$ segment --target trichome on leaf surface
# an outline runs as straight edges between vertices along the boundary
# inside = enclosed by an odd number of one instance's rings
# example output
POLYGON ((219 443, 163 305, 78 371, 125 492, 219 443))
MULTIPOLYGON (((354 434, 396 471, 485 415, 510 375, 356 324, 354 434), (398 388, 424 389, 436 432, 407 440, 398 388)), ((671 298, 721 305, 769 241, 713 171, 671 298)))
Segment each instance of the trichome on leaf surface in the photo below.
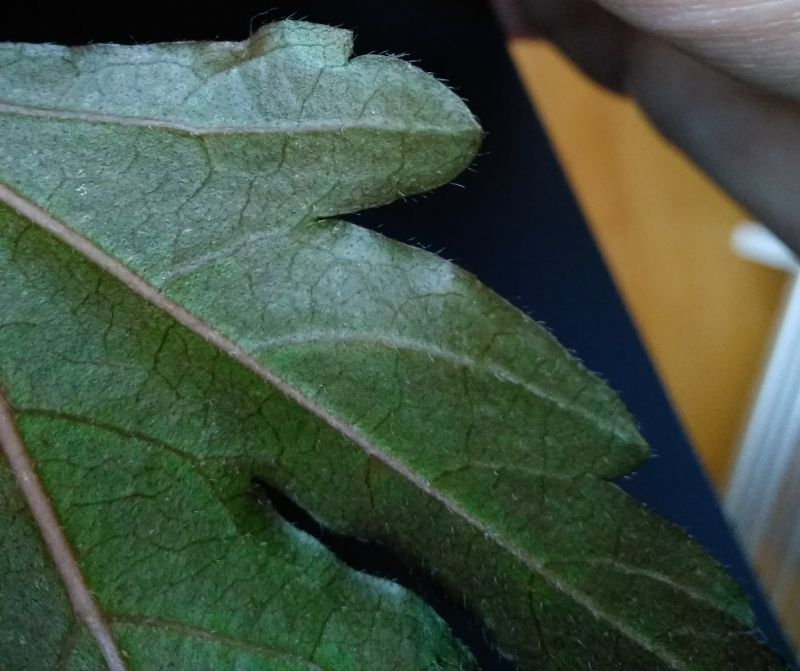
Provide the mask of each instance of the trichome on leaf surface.
POLYGON ((500 649, 522 669, 758 670, 785 667, 753 637, 747 602, 727 574, 681 531, 647 512, 611 482, 635 468, 649 451, 616 395, 563 350, 545 330, 451 263, 336 218, 444 184, 470 163, 482 132, 463 102, 435 78, 396 58, 374 55, 351 58, 352 36, 345 30, 287 20, 264 27, 246 42, 83 47, 13 44, 0 46, 0 438, 6 458, 0 464, 0 666, 7 671, 122 669, 398 671, 474 669, 472 655, 424 600, 395 584, 355 571, 251 495, 254 478, 280 490, 336 534, 370 538, 423 568, 488 626, 500 649))

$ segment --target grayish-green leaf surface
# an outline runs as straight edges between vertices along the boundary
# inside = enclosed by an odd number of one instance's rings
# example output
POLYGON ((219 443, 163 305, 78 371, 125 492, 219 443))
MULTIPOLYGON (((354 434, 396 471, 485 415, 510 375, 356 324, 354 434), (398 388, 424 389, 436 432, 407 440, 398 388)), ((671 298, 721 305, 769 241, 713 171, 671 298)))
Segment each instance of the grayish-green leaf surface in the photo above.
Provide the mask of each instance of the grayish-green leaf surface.
MULTIPOLYGON (((504 651, 526 669, 780 669, 749 635, 752 616, 731 580, 683 534, 630 501, 609 479, 629 473, 648 453, 633 423, 613 393, 569 356, 544 330, 459 269, 432 255, 332 218, 443 184, 470 163, 481 132, 463 103, 434 78, 395 58, 351 55, 351 35, 343 30, 286 21, 263 29, 246 43, 87 47, 4 45, 0 50, 0 382, 24 446, 121 661, 129 669, 399 670, 473 668, 469 656, 427 605, 397 586, 351 571, 315 542, 257 504, 247 490, 254 476, 276 485, 335 531, 377 540, 429 570, 487 623, 504 651)), ((0 669, 97 669, 110 657, 75 617, 9 472, 1 470, 2 553, 0 557, 0 669)))

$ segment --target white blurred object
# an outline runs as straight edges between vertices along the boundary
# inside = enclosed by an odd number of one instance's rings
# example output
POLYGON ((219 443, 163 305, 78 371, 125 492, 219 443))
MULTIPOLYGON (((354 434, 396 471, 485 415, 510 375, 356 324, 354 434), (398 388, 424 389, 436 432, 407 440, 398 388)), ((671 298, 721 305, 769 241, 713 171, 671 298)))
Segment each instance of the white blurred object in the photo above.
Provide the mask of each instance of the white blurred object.
POLYGON ((758 569, 760 576, 778 611, 789 619, 796 615, 800 596, 800 264, 797 257, 771 232, 759 224, 743 223, 734 230, 732 247, 742 257, 789 273, 791 277, 782 314, 778 320, 773 343, 742 439, 724 503, 726 511, 746 551, 758 569))
POLYGON ((755 262, 794 274, 800 270, 800 263, 794 253, 770 231, 762 225, 754 222, 743 222, 736 227, 732 234, 731 244, 735 252, 742 257, 755 262))

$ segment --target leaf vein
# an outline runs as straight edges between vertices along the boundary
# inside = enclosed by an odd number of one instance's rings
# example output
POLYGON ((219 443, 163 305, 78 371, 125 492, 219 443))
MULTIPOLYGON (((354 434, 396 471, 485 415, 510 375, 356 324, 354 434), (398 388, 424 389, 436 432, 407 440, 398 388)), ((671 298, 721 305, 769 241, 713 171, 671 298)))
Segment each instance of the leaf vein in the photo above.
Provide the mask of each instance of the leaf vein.
POLYGON ((254 355, 273 349, 278 349, 301 345, 321 343, 378 345, 391 349, 426 355, 433 360, 438 359, 456 367, 488 373, 501 381, 520 387, 527 392, 565 412, 579 416, 618 438, 624 439, 615 425, 609 423, 606 416, 586 410, 567 399, 561 398, 538 385, 522 379, 507 368, 490 362, 480 360, 420 341, 394 336, 368 335, 346 332, 324 332, 282 337, 256 343, 248 349, 254 355))
POLYGON ((333 671, 320 666, 310 660, 304 659, 279 649, 238 639, 218 632, 171 620, 134 615, 122 614, 117 614, 112 616, 113 623, 120 626, 164 629, 190 637, 202 639, 250 653, 257 654, 270 658, 284 659, 288 661, 295 661, 303 664, 308 671, 333 671))
POLYGON ((0 181, 0 200, 18 213, 61 241, 125 285, 129 289, 226 354, 342 435, 367 454, 383 464, 442 506, 451 514, 473 528, 541 577, 547 583, 598 619, 605 622, 634 643, 651 652, 675 668, 679 668, 679 658, 656 642, 641 634, 593 602, 590 596, 562 582, 539 561, 511 543, 448 496, 437 490, 426 480, 415 473, 403 462, 372 444, 370 440, 313 401, 256 360, 247 351, 159 292, 137 274, 30 201, 0 181))
POLYGON ((104 124, 162 130, 194 136, 237 135, 275 135, 317 133, 331 133, 338 134, 346 130, 363 130, 388 132, 405 134, 409 133, 453 136, 462 133, 474 133, 474 129, 466 126, 462 129, 454 130, 449 127, 426 124, 416 126, 412 123, 402 125, 360 120, 352 121, 327 122, 308 120, 296 120, 281 122, 273 120, 257 125, 219 126, 201 126, 185 123, 173 122, 158 118, 129 116, 67 109, 53 109, 24 106, 6 102, 0 99, 0 114, 43 119, 54 121, 75 121, 93 124, 104 124))

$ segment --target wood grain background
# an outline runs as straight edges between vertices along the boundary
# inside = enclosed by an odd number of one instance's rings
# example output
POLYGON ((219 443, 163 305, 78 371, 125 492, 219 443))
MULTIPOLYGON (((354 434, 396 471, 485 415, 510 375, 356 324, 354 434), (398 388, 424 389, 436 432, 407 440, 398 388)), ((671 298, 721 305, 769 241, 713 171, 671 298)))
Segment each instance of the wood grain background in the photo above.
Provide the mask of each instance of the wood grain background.
POLYGON ((553 141, 559 157, 611 271, 677 411, 718 491, 723 490, 735 453, 735 449, 780 304, 785 276, 736 257, 730 250, 730 230, 747 215, 656 132, 631 102, 609 93, 589 81, 551 47, 538 41, 517 39, 510 43, 511 54, 553 141))

